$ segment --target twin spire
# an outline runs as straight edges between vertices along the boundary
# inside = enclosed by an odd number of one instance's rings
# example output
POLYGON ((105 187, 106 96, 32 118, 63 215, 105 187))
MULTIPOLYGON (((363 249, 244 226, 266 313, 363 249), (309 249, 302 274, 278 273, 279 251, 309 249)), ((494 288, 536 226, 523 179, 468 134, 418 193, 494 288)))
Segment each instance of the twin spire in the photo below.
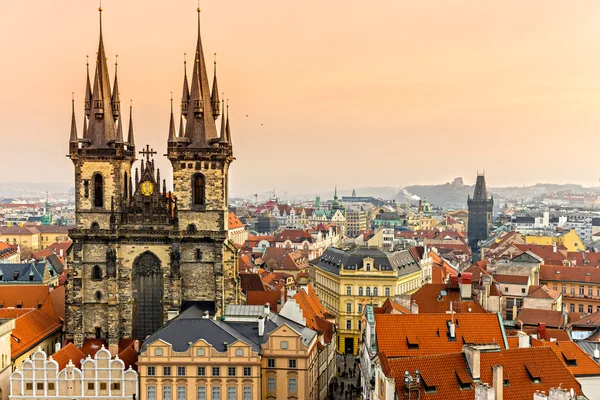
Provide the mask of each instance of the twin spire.
POLYGON ((179 135, 176 134, 172 103, 171 99, 171 113, 168 144, 171 148, 180 144, 187 148, 208 148, 219 143, 231 145, 231 140, 226 140, 228 124, 219 95, 216 66, 216 59, 214 63, 214 75, 211 89, 209 83, 201 36, 201 26, 200 11, 198 7, 198 33, 196 50, 194 56, 191 84, 188 84, 187 69, 187 59, 184 59, 184 76, 183 91, 181 101, 181 115, 179 135), (221 115, 223 110, 220 136, 217 130, 216 121, 221 115))
MULTIPOLYGON (((99 8, 100 18, 100 34, 93 85, 90 80, 89 60, 86 64, 87 70, 84 106, 85 113, 83 127, 83 134, 81 141, 85 148, 95 149, 112 148, 116 145, 128 144, 130 147, 134 146, 133 139, 133 128, 130 114, 129 136, 125 143, 123 132, 123 118, 121 117, 120 100, 117 71, 119 63, 115 62, 115 74, 113 86, 111 90, 107 59, 103 41, 102 24, 102 8, 99 8)), ((79 143, 75 129, 75 135, 71 129, 70 143, 79 143)), ((75 112, 73 107, 72 125, 75 120, 75 112)))

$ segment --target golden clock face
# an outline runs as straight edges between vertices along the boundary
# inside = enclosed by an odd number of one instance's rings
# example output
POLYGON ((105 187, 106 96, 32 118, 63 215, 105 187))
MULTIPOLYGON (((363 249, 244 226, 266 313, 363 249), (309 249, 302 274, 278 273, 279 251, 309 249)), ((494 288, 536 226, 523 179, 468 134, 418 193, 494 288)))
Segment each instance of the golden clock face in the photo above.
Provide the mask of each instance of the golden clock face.
POLYGON ((154 187, 152 182, 148 181, 145 181, 140 184, 141 193, 145 196, 149 196, 152 194, 153 190, 154 187))

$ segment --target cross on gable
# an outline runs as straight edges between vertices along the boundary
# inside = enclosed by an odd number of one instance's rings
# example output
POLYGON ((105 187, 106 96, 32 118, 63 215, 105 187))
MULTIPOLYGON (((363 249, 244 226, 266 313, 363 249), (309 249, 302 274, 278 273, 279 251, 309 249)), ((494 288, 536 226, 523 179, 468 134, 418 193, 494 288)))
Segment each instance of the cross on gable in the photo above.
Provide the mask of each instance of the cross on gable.
POLYGON ((150 149, 149 145, 146 145, 146 149, 144 149, 138 152, 142 155, 145 156, 146 156, 148 162, 150 161, 150 157, 158 153, 152 149, 150 149))

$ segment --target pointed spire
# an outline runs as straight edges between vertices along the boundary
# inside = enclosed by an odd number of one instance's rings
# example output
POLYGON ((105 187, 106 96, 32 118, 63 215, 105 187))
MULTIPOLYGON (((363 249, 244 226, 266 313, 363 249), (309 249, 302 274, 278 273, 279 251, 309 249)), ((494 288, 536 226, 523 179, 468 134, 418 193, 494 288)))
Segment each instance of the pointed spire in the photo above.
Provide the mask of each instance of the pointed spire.
POLYGON ((124 143, 123 128, 123 123, 122 119, 119 119, 118 121, 117 134, 116 138, 115 143, 124 143))
POLYGON ((89 117, 91 113, 92 95, 89 70, 89 56, 86 56, 86 68, 87 72, 86 83, 86 91, 85 95, 84 102, 85 115, 89 117))
POLYGON ((82 138, 84 139, 88 139, 88 129, 87 118, 84 114, 83 123, 83 129, 82 138))
POLYGON ((184 119, 182 114, 180 117, 180 119, 179 136, 177 137, 181 138, 185 137, 184 123, 184 119))
MULTIPOLYGON (((225 113, 224 113, 221 118, 220 138, 220 143, 225 144, 227 144, 226 127, 226 121, 227 119, 225 113)), ((223 111, 225 108, 225 104, 223 99, 223 111)))
POLYGON ((169 128, 169 132, 168 143, 173 144, 177 143, 176 142, 176 134, 174 118, 173 107, 173 103, 172 92, 171 95, 171 100, 170 98, 171 104, 170 123, 169 128))
POLYGON ((227 142, 230 145, 228 146, 232 146, 232 142, 231 135, 229 117, 229 106, 227 102, 227 112, 226 131, 225 129, 227 142))
POLYGON ((115 120, 112 113, 110 80, 108 70, 106 55, 103 42, 102 25, 102 7, 99 8, 100 16, 100 34, 98 51, 97 56, 91 108, 94 115, 89 121, 89 137, 92 143, 92 147, 107 147, 107 143, 115 139, 116 133, 115 120))
POLYGON ((78 141, 75 112, 74 101, 74 95, 73 93, 72 104, 72 119, 70 137, 70 143, 77 143, 78 141))
POLYGON ((120 101, 118 83, 118 79, 117 75, 118 71, 118 55, 116 56, 115 67, 115 75, 112 96, 111 103, 113 115, 116 121, 120 114, 120 101))
POLYGON ((131 148, 135 146, 134 139, 133 121, 132 116, 132 101, 130 104, 130 112, 129 123, 128 138, 127 142, 131 148))
POLYGON ((181 114, 187 116, 188 109, 189 105, 189 99, 190 95, 187 76, 187 66, 186 53, 184 53, 184 81, 182 97, 181 112, 181 114))
POLYGON ((211 103, 213 111, 213 116, 215 120, 219 117, 220 113, 220 104, 218 91, 217 74, 216 66, 217 66, 216 58, 216 54, 215 52, 214 69, 214 76, 212 90, 211 99, 211 103))
POLYGON ((211 140, 218 138, 216 124, 212 112, 210 89, 204 57, 200 31, 200 8, 198 8, 198 33, 195 66, 192 78, 192 86, 190 96, 190 105, 194 110, 194 117, 188 114, 185 132, 190 142, 188 146, 194 148, 203 148, 208 147, 211 140))

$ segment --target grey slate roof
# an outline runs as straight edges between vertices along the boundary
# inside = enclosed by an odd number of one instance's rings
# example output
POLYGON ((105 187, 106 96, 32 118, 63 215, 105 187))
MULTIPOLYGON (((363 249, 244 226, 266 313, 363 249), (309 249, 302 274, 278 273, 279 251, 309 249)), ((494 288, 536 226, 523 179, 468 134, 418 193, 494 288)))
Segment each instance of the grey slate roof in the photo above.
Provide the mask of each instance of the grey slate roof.
POLYGON ((38 263, 0 264, 1 277, 0 282, 5 283, 42 283, 44 273, 48 263, 46 262, 40 262, 38 263), (18 272, 18 278, 15 280, 15 273, 18 272))
POLYGON ((600 344, 595 342, 582 341, 578 341, 575 343, 595 361, 595 362, 600 364, 600 359, 598 359, 594 358, 594 351, 600 344))
POLYGON ((329 247, 318 260, 312 262, 315 266, 338 276, 341 266, 346 270, 363 270, 363 259, 369 257, 374 259, 374 269, 386 271, 396 270, 398 277, 420 271, 421 267, 408 250, 404 250, 392 253, 382 251, 382 250, 370 248, 361 248, 345 251, 337 248, 329 247))

